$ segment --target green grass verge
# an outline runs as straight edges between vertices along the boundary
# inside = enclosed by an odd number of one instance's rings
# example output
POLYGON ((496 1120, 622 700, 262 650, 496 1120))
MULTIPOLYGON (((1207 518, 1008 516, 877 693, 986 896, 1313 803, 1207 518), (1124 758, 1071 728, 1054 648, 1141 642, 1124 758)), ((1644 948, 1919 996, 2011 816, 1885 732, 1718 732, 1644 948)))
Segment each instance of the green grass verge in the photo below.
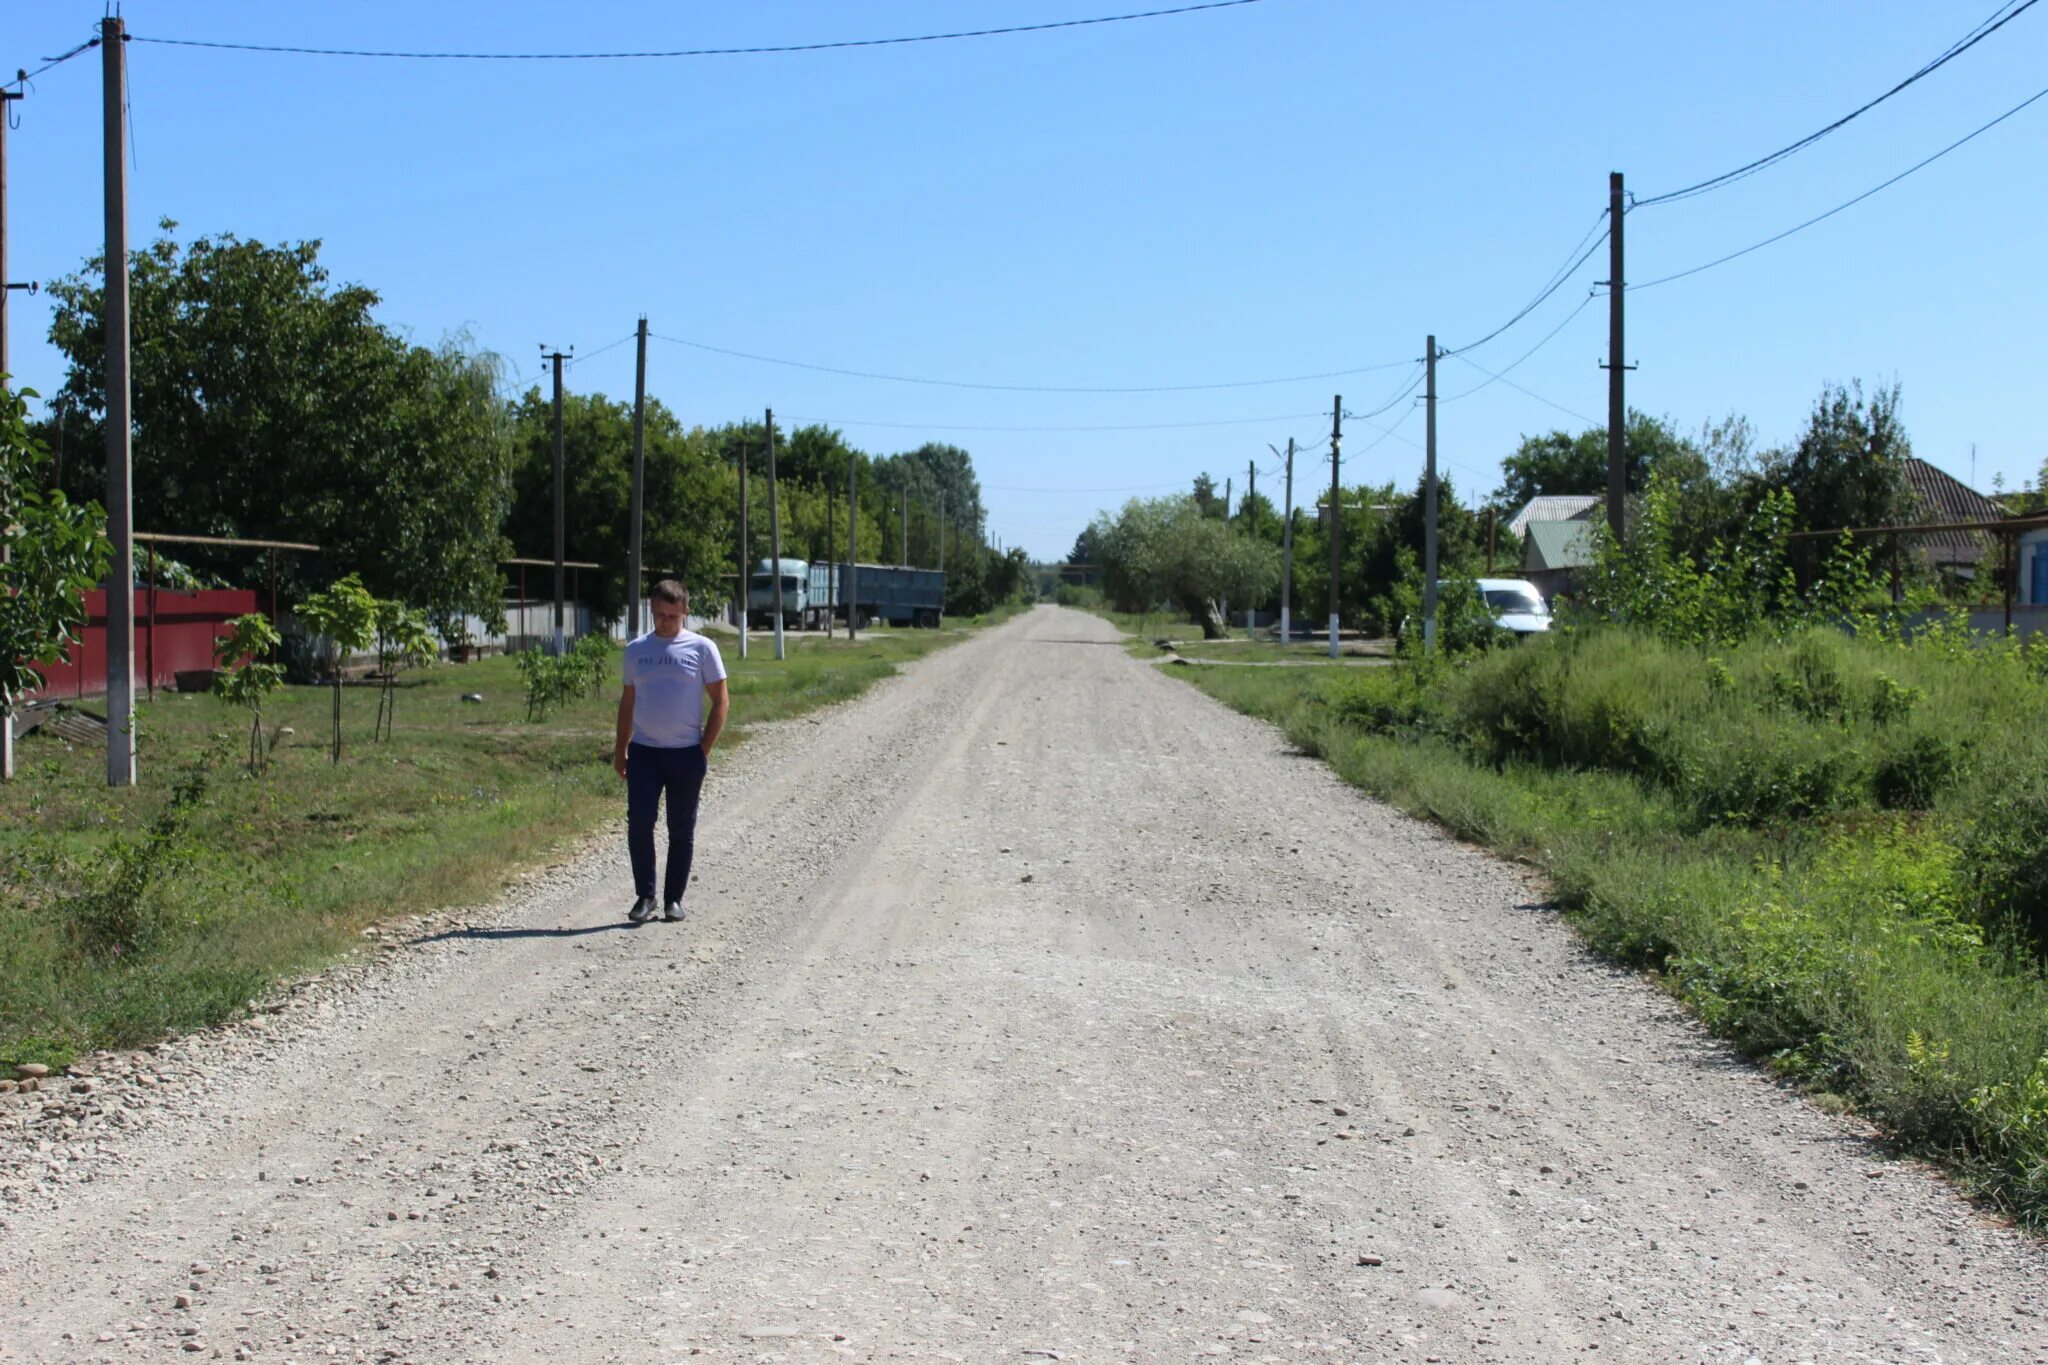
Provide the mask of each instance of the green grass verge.
MULTIPOLYGON (((0 786, 0 1062, 64 1064, 84 1049, 130 1046, 215 1024, 242 1011, 275 980, 321 967, 356 942, 363 927, 384 918, 491 899, 514 871, 537 864, 623 809, 622 785, 609 764, 617 685, 530 723, 513 660, 495 658, 411 674, 399 693, 395 736, 379 744, 370 738, 378 697, 371 687, 344 688, 343 760, 328 761, 330 690, 288 687, 264 709, 268 728, 289 728, 260 779, 240 766, 248 719, 207 695, 160 693, 140 710, 142 786, 122 792, 104 786, 104 754, 40 732, 20 740, 17 781, 0 786), (200 794, 165 828, 176 785, 218 754, 200 794)), ((905 663, 1016 613, 1012 608, 938 631, 872 630, 856 641, 799 638, 780 665, 760 637, 742 661, 730 637, 720 637, 731 681, 734 715, 715 761, 729 762, 751 728, 855 696, 905 663)))
MULTIPOLYGON (((2048 1229, 2048 989, 2037 958, 1972 920, 1972 875, 1949 817, 1926 811, 1847 810, 1822 821, 1703 820, 1682 779, 1669 788, 1634 774, 1485 753, 1438 709, 1445 688, 1400 665, 1387 669, 1181 669, 1184 679, 1243 713, 1269 720, 1351 783, 1471 840, 1546 869, 1559 903, 1596 950, 1651 972, 1709 1027, 1831 1104, 1850 1105, 1887 1128, 1905 1149, 1941 1161, 1969 1187, 2034 1229, 2048 1229)), ((1655 691, 1655 680, 1636 673, 1633 685, 1655 691)))

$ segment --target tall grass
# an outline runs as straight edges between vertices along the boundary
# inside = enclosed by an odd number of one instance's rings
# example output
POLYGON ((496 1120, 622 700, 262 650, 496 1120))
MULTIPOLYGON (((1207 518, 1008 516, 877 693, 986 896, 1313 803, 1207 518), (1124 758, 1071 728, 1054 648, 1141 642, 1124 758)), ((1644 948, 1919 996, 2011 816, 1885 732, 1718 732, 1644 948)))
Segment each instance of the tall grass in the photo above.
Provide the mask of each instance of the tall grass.
POLYGON ((1910 1148, 1947 1162, 1965 1181, 2022 1220, 2048 1228, 2048 982, 2041 971, 2043 849, 2048 830, 2040 661, 2017 649, 1959 650, 1939 640, 1908 648, 1821 631, 1709 653, 1616 631, 1592 631, 1435 669, 1186 670, 1188 680, 1240 710, 1269 719, 1355 784, 1501 852, 1543 865, 1580 930, 1597 949, 1655 973, 1713 1029, 1793 1079, 1852 1102, 1910 1148))

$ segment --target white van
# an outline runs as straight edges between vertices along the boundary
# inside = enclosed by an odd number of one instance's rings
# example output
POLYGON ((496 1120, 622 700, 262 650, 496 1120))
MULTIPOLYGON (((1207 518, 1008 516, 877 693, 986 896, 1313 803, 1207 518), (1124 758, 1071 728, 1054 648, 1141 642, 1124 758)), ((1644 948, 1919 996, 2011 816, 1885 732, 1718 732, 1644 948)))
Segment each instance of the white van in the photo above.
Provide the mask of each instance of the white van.
POLYGON ((1520 636, 1546 632, 1551 628, 1552 619, 1547 604, 1533 583, 1519 579, 1479 578, 1475 583, 1487 605, 1494 613, 1496 626, 1520 636))

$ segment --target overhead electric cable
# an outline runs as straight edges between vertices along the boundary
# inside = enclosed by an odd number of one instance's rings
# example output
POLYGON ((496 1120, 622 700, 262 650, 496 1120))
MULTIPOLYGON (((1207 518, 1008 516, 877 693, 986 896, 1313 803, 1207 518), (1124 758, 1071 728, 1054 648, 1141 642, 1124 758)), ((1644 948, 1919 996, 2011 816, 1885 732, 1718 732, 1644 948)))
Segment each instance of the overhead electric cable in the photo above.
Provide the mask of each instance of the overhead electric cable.
POLYGON ((1496 382, 1504 382, 1504 376, 1542 349, 1552 340, 1599 296, 1590 290, 1581 303, 1556 326, 1532 347, 1500 371, 1478 385, 1456 394, 1438 397, 1439 404, 1454 402, 1472 395, 1496 382))
POLYGON ((1816 131, 1778 150, 1724 173, 1679 189, 1633 201, 1632 208, 1668 203, 1705 193, 1756 173, 1808 147, 1904 90, 1983 41, 2034 6, 2039 0, 2021 0, 2016 8, 2004 4, 1969 34, 1887 91, 1816 131))
POLYGON ((1102 487, 1032 487, 1024 486, 980 485, 984 491, 994 491, 1020 493, 1087 493, 1092 494, 1155 491, 1159 489, 1182 486, 1188 480, 1181 479, 1162 483, 1134 486, 1102 487))
POLYGON ((596 357, 637 338, 637 332, 628 334, 614 341, 587 353, 571 357, 565 362, 567 368, 573 368, 577 363, 596 357))
POLYGON ((92 37, 54 58, 46 58, 43 65, 32 71, 17 69, 17 76, 10 81, 0 82, 0 84, 11 84, 24 87, 35 78, 57 66, 99 45, 100 41, 99 37, 92 37))
POLYGON ((1566 265, 1552 275, 1542 290, 1520 310, 1492 331, 1472 342, 1439 352, 1443 356, 1456 356, 1483 346, 1519 323, 1562 287, 1609 237, 1608 212, 1603 209, 1596 223, 1597 236, 1587 246, 1585 238, 1581 237, 1581 248, 1574 248, 1574 255, 1568 258, 1566 265))
POLYGON ((1837 214, 1895 184, 2048 96, 2048 87, 1945 147, 1859 195, 1794 226, 1741 249, 1694 267, 1650 280, 1642 284, 1626 286, 1629 293, 1633 293, 1690 276, 1729 262, 1784 239, 1837 214))
POLYGON ((1268 386, 1328 379, 1401 367, 1415 362, 1406 360, 1390 361, 1351 369, 1265 379, 1168 385, 1126 386, 1068 386, 989 383, 872 372, 760 355, 671 336, 649 333, 655 339, 695 349, 753 361, 851 377, 910 384, 989 391, 1047 393, 1105 394, 1183 392, 1268 386))
POLYGON ((484 61, 565 61, 662 59, 787 54, 862 48, 871 48, 1012 35, 1115 24, 1245 6, 1261 0, 1207 0, 1203 3, 1096 17, 969 30, 903 36, 722 48, 569 52, 488 52, 383 50, 264 44, 133 35, 133 41, 187 47, 275 54, 423 60, 484 61))
POLYGON ((1105 432, 1189 429, 1288 421, 1327 416, 1326 413, 1304 412, 1233 419, 1137 424, 1028 426, 991 425, 972 425, 937 422, 870 421, 819 417, 792 417, 785 420, 801 424, 849 427, 874 427, 891 429, 1042 433, 1105 432))
POLYGON ((1506 377, 1504 373, 1496 374, 1472 362, 1467 357, 1459 356, 1461 362, 1489 377, 1490 381, 1498 381, 1544 404, 1594 426, 1603 426, 1603 420, 1578 412, 1543 396, 1506 377))

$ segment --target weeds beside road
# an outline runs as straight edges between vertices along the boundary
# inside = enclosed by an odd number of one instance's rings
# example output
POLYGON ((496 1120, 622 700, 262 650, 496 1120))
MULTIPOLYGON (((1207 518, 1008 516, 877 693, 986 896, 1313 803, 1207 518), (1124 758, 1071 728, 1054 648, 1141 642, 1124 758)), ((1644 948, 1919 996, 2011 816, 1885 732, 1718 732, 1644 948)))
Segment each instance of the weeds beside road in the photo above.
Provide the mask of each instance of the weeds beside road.
MULTIPOLYGON (((233 760, 245 722, 212 696, 165 693, 139 709, 144 785, 129 792, 105 787, 103 753, 40 732, 21 741, 18 781, 0 787, 0 1063, 63 1064, 85 1049, 136 1045, 232 1018, 277 979, 328 963, 376 920, 490 898, 517 869, 548 860, 562 844, 620 813, 624 798, 610 763, 616 687, 564 702, 541 723, 529 723, 515 658, 425 669, 398 690, 394 737, 370 742, 375 688, 346 688, 344 759, 331 765, 324 742, 330 696, 324 687, 285 688, 264 708, 267 727, 296 730, 277 744, 267 776, 255 779, 233 760)), ((751 728, 857 695, 904 663, 963 637, 959 627, 942 631, 873 631, 858 640, 793 639, 782 665, 759 638, 743 662, 729 636, 720 638, 732 684, 734 720, 717 755, 722 761, 751 728)))
POLYGON ((1828 1102, 1848 1104, 1885 1126, 1908 1149, 1940 1159, 1996 1204, 2037 1227, 2048 1225, 2048 985, 2041 968, 2048 805, 2048 741, 2040 726, 2048 693, 2036 661, 2005 645, 1973 650, 1955 641, 1877 645, 1821 630, 1709 654, 1611 630, 1549 640, 1444 669, 1193 669, 1182 676, 1239 710, 1271 720, 1353 783, 1499 851, 1543 866, 1589 941, 1615 958, 1653 971, 1712 1028, 1828 1102))

